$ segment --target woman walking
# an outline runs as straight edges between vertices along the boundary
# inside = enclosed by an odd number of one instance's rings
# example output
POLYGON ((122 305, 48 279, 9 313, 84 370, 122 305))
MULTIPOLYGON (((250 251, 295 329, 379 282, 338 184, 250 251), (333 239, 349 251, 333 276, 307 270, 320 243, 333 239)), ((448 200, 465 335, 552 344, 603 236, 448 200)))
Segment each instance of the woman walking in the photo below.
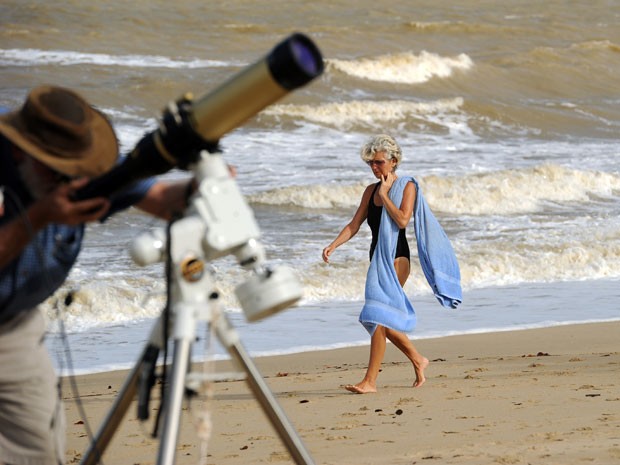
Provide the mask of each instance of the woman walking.
MULTIPOLYGON (((410 274, 410 253, 405 229, 414 213, 419 194, 417 184, 412 177, 397 177, 396 170, 402 160, 402 152, 396 141, 389 135, 380 135, 373 138, 361 148, 361 157, 370 167, 378 182, 368 185, 364 191, 359 206, 352 219, 341 231, 333 242, 323 249, 322 259, 327 263, 335 249, 349 240, 358 232, 363 222, 367 221, 372 233, 372 240, 369 252, 371 263, 367 277, 364 307, 360 315, 360 321, 371 334, 370 358, 365 376, 359 383, 344 386, 347 390, 360 394, 377 392, 376 381, 385 352, 387 339, 393 343, 412 363, 415 375, 414 387, 421 387, 426 380, 425 371, 429 364, 428 359, 419 353, 405 333, 413 329, 416 321, 413 307, 402 289, 410 274)), ((448 292, 454 295, 443 303, 455 307, 460 301, 460 284, 457 292, 448 292)), ((427 214, 430 214, 424 201, 418 207, 424 206, 427 214)), ((448 255, 453 253, 448 241, 448 255)), ((461 280, 456 263, 457 279, 461 280)), ((442 240, 447 240, 446 234, 440 235, 442 240)), ((419 231, 416 226, 416 238, 419 231)), ((425 275, 429 278, 425 268, 425 275)))

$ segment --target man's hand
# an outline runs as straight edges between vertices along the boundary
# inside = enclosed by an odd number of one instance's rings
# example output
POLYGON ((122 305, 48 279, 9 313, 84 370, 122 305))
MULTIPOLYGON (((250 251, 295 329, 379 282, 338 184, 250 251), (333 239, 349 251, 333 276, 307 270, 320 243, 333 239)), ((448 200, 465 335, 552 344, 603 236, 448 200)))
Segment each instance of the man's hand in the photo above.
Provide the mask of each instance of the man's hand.
POLYGON ((31 206, 32 212, 31 221, 41 228, 48 223, 54 223, 72 225, 76 225, 95 221, 103 217, 110 207, 110 203, 108 199, 102 197, 98 197, 79 201, 74 201, 71 196, 79 189, 87 184, 89 180, 85 178, 74 180, 67 184, 61 184, 38 200, 31 206))
POLYGON ((25 213, 26 222, 22 216, 17 216, 7 223, 0 226, 0 270, 20 254, 32 238, 31 233, 35 233, 51 223, 74 225, 95 221, 101 218, 110 208, 110 202, 105 198, 94 198, 81 201, 72 201, 72 194, 87 183, 88 179, 84 178, 57 186, 30 205, 25 213))

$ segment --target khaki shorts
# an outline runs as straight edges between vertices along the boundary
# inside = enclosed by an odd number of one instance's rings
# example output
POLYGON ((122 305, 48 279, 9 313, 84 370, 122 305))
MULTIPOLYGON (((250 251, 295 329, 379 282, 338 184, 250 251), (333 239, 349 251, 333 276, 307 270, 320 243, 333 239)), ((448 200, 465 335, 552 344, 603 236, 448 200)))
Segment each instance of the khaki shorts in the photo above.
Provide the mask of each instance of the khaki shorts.
POLYGON ((58 381, 49 355, 44 344, 45 324, 41 313, 37 308, 17 316, 0 327, 0 463, 15 465, 56 465, 64 463, 65 447, 65 425, 64 410, 59 396, 58 381))

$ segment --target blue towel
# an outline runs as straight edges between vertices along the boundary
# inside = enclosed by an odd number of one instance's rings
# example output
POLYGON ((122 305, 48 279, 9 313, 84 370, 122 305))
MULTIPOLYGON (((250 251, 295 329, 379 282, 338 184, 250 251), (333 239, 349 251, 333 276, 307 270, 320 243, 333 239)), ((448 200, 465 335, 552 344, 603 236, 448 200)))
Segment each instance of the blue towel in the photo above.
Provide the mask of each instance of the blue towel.
POLYGON ((444 307, 457 308, 462 301, 462 295, 460 269, 457 259, 449 239, 430 209, 424 198, 416 180, 412 178, 407 178, 416 184, 417 193, 414 211, 414 226, 418 253, 421 266, 428 283, 432 289, 435 296, 444 307))
MULTIPOLYGON (((400 285, 393 265, 399 228, 389 215, 387 209, 383 208, 377 245, 374 252, 367 275, 365 294, 365 303, 360 314, 359 320, 372 336, 378 324, 403 332, 409 332, 415 327, 416 317, 414 308, 400 285)), ((401 205, 404 189, 408 182, 414 182, 417 191, 414 209, 414 226, 420 263, 427 280, 439 302, 446 307, 456 308, 462 300, 459 266, 450 241, 429 208, 415 179, 407 176, 397 178, 391 188, 389 194, 390 198, 395 205, 401 205)))

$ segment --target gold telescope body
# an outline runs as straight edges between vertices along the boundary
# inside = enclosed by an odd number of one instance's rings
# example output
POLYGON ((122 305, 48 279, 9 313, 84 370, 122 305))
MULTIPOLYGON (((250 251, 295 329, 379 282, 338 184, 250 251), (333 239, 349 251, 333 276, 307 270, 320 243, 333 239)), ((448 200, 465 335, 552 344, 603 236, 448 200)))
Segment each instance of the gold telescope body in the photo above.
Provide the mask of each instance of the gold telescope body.
POLYGON ((190 120, 195 131, 206 141, 217 142, 223 135, 239 126, 249 118, 287 94, 289 91, 273 80, 266 61, 262 60, 245 69, 233 78, 225 85, 194 103, 194 109, 190 120))
POLYGON ((217 142, 223 135, 239 126, 248 119, 296 88, 304 85, 323 72, 323 61, 319 50, 309 38, 297 32, 277 45, 266 57, 241 71, 215 90, 193 103, 193 111, 189 118, 194 131, 207 142, 217 142))
POLYGON ((99 196, 107 196, 139 179, 164 173, 176 166, 185 169, 192 163, 200 150, 216 150, 221 137, 288 93, 310 82, 323 72, 324 66, 320 51, 308 37, 299 33, 295 33, 278 44, 261 60, 245 68, 219 87, 197 100, 185 98, 182 105, 170 105, 162 116, 159 129, 146 134, 122 162, 78 191, 74 197, 78 200, 99 196))

